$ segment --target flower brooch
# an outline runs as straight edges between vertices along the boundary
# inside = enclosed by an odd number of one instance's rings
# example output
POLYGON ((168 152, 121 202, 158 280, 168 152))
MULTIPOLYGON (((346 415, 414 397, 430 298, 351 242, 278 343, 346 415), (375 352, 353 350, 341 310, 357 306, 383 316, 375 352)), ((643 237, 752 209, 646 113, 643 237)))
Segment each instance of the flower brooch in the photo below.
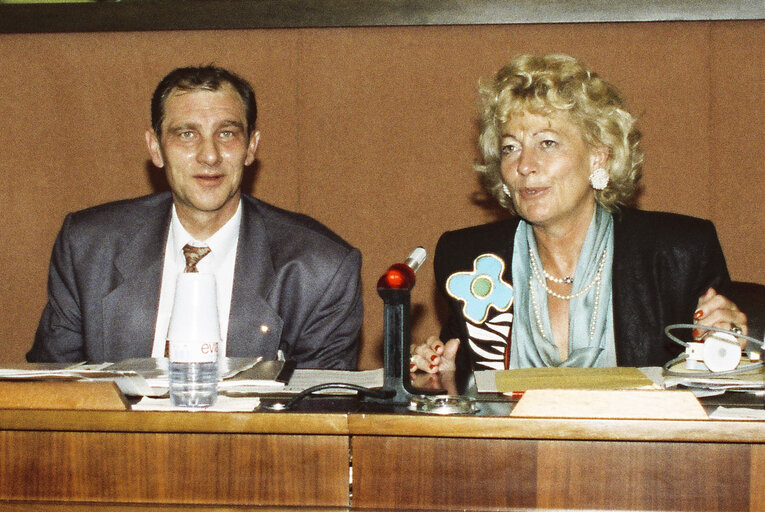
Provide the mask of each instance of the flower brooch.
POLYGON ((496 255, 489 253, 478 256, 474 261, 474 270, 470 272, 457 272, 448 277, 446 283, 447 292, 452 298, 463 302, 463 315, 472 322, 478 324, 485 322, 491 306, 499 312, 507 311, 513 302, 514 291, 511 285, 502 280, 501 276, 505 267, 504 261, 496 255))

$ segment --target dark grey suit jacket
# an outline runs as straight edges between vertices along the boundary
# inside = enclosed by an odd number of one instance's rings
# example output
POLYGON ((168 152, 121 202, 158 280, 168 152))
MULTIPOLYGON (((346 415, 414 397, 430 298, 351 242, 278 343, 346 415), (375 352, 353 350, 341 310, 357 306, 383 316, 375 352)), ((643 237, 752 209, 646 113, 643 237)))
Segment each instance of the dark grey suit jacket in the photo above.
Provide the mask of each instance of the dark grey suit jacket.
MULTIPOLYGON (((667 338, 663 329, 670 324, 691 322, 699 297, 711 286, 724 295, 729 295, 730 279, 714 225, 709 221, 670 213, 650 212, 624 208, 614 214, 614 255, 612 288, 617 364, 621 366, 661 366, 681 351, 682 347, 667 338)), ((445 340, 456 337, 462 339, 459 358, 466 363, 470 355, 465 349, 467 334, 461 303, 448 297, 445 292, 445 280, 455 271, 472 271, 474 258, 483 253, 495 253, 507 263, 503 279, 512 284, 511 264, 515 231, 520 219, 516 218, 445 233, 439 240, 434 257, 435 274, 438 287, 449 303, 449 317, 442 330, 441 338, 445 340)))
MULTIPOLYGON (((306 216, 283 210, 242 194, 242 218, 237 250, 227 344, 227 355, 275 359, 279 348, 300 367, 355 369, 362 312, 360 274, 361 254, 320 223, 306 216)), ((166 192, 140 198, 105 204, 68 215, 55 243, 51 260, 48 287, 48 302, 44 309, 32 348, 27 355, 28 361, 117 361, 134 357, 149 357, 152 349, 160 291, 164 254, 171 216, 172 196, 166 192)))

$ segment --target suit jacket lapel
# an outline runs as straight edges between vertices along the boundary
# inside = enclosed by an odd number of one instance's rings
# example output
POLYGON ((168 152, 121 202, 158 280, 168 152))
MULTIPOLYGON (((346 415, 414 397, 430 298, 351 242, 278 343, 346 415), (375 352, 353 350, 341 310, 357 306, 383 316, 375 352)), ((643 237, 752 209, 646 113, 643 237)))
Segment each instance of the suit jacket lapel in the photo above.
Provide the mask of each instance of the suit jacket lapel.
POLYGON ((278 280, 271 253, 275 248, 270 247, 264 219, 258 211, 256 202, 252 197, 242 195, 242 218, 236 256, 227 342, 226 355, 230 357, 253 357, 262 356, 267 360, 276 359, 284 321, 278 314, 276 300, 271 295, 278 280))
POLYGON ((648 321, 646 317, 648 310, 645 305, 640 303, 640 299, 647 296, 646 287, 650 276, 646 276, 636 264, 635 258, 643 249, 642 244, 633 240, 632 227, 634 216, 632 210, 628 208, 622 208, 613 214, 614 218, 614 251, 612 271, 612 306, 614 325, 614 337, 616 341, 617 366, 632 366, 639 356, 636 344, 636 333, 640 333, 648 321))
POLYGON ((168 194, 168 200, 161 203, 156 210, 156 214, 144 220, 142 225, 127 243, 124 249, 115 259, 113 272, 114 288, 103 298, 104 340, 104 361, 116 361, 133 357, 146 357, 151 354, 158 308, 165 248, 169 229, 171 201, 168 194))

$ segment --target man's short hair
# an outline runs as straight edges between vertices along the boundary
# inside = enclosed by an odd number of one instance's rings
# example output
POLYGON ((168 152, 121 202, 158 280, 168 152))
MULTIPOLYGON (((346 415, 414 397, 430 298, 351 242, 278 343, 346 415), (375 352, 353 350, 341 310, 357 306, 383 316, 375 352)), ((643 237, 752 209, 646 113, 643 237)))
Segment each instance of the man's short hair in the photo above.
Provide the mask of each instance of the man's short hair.
POLYGON ((151 104, 151 119, 152 127, 157 137, 161 137, 161 126, 164 119, 166 102, 171 93, 177 90, 187 91, 200 90, 216 91, 228 84, 238 93, 244 103, 247 123, 247 133, 248 137, 254 130, 257 113, 257 107, 254 91, 248 82, 234 73, 219 67, 208 65, 209 66, 176 68, 164 77, 157 86, 153 94, 151 104))

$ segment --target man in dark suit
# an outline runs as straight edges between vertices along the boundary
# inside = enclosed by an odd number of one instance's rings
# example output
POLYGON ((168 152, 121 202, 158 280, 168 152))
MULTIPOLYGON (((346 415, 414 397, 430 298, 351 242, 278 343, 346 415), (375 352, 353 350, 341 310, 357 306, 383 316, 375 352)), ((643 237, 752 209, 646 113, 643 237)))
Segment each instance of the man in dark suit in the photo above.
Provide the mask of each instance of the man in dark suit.
POLYGON ((103 205, 67 215, 54 246, 49 273, 48 296, 28 361, 116 361, 133 357, 162 357, 177 276, 188 265, 183 251, 190 246, 205 248, 197 270, 216 275, 222 355, 276 358, 279 351, 302 367, 355 369, 362 312, 360 285, 360 253, 323 225, 306 216, 282 210, 240 192, 243 169, 254 161, 260 133, 255 129, 256 105, 253 90, 244 80, 223 68, 209 67, 175 69, 160 82, 152 99, 152 126, 145 138, 154 166, 164 169, 172 191, 103 205))

